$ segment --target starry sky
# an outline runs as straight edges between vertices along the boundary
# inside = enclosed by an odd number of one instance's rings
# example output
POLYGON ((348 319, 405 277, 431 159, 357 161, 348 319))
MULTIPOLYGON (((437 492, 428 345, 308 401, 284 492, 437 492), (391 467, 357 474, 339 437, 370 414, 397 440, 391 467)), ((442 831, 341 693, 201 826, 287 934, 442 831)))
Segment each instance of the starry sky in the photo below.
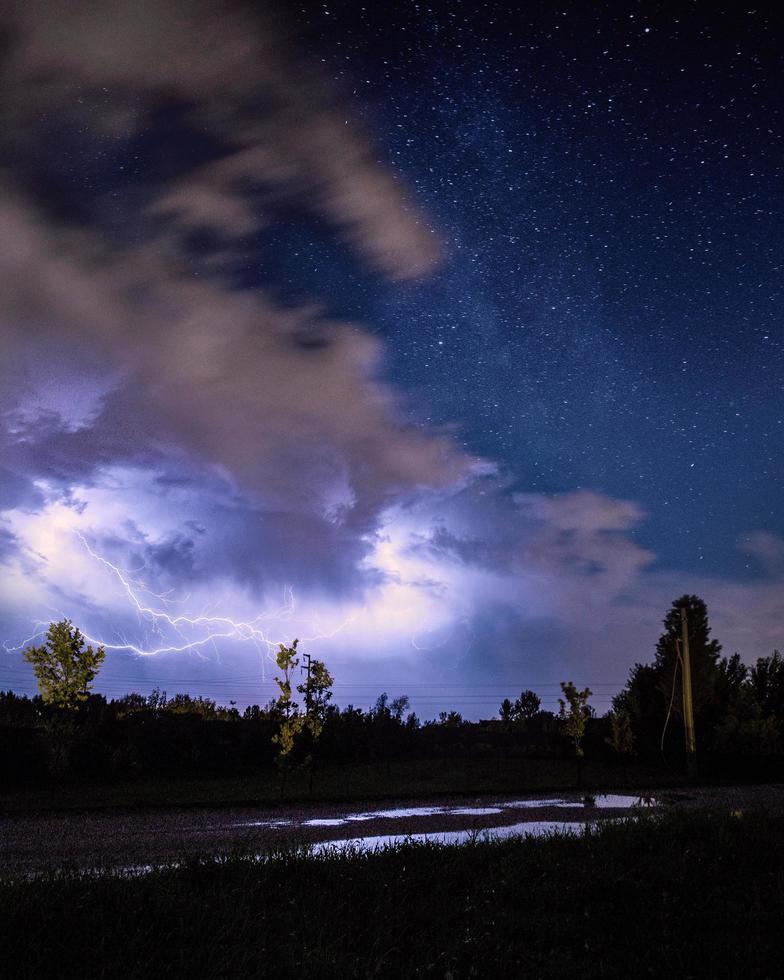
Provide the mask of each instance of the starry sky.
POLYGON ((492 714, 501 698, 531 686, 552 706, 560 679, 592 684, 602 712, 634 662, 649 660, 668 603, 687 590, 707 599, 716 638, 749 661, 784 643, 783 379, 781 55, 768 8, 698 4, 301 4, 296 7, 182 1, 3 6, 2 319, 0 514, 0 686, 33 690, 20 648, 52 618, 68 615, 110 653, 96 688, 111 695, 156 684, 246 703, 272 696, 270 649, 296 635, 334 668, 338 701, 368 704, 381 689, 407 693, 422 717, 455 706, 470 718, 492 714))

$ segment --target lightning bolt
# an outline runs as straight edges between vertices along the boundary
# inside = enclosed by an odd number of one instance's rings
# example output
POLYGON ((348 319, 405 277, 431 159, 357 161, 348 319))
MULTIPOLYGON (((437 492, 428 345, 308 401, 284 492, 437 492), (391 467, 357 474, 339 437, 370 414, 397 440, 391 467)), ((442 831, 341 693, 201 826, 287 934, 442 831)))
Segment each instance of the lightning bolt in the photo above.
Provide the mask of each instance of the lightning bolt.
MULTIPOLYGON (((262 612, 250 619, 236 619, 224 613, 217 615, 207 611, 192 615, 171 610, 172 605, 187 604, 189 597, 177 601, 171 598, 171 592, 155 593, 146 585, 93 549, 82 533, 77 531, 76 536, 91 559, 105 568, 118 583, 122 592, 140 620, 149 624, 152 631, 161 638, 157 645, 143 646, 120 635, 118 641, 112 642, 84 632, 85 639, 108 650, 127 651, 141 657, 152 657, 163 654, 190 651, 202 656, 202 649, 210 645, 217 650, 218 641, 237 641, 254 644, 262 655, 262 661, 274 661, 273 653, 281 643, 289 644, 293 637, 289 635, 272 635, 270 624, 291 620, 296 606, 292 586, 285 586, 282 606, 270 611, 262 612), (171 639, 172 631, 178 639, 171 639)), ((328 632, 320 631, 314 622, 315 633, 299 637, 306 643, 332 638, 347 627, 356 617, 352 614, 328 632)), ((37 622, 35 626, 36 631, 17 647, 5 647, 7 651, 20 650, 44 635, 49 623, 37 622)))

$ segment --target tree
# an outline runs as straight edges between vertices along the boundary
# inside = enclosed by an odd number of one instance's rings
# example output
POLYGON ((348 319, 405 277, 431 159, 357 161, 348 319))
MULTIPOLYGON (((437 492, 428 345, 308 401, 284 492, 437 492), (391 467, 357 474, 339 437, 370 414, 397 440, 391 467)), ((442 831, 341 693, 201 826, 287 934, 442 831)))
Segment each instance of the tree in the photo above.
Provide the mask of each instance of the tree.
POLYGON ((280 644, 276 657, 276 664, 283 674, 275 679, 281 692, 273 707, 280 718, 280 727, 271 740, 278 746, 276 761, 282 776, 281 793, 285 784, 285 773, 291 768, 294 751, 299 747, 300 760, 311 772, 311 788, 312 776, 313 749, 322 732, 332 694, 333 678, 322 661, 312 659, 305 683, 297 685, 297 692, 304 695, 306 710, 301 714, 299 705, 292 697, 292 675, 300 663, 298 652, 298 642, 296 638, 290 647, 280 644))
MULTIPOLYGON (((669 703, 673 684, 673 675, 679 662, 681 633, 681 610, 685 610, 687 617, 695 723, 698 736, 705 736, 717 721, 717 685, 719 681, 719 671, 721 644, 710 637, 711 631, 706 603, 697 596, 685 594, 674 601, 664 620, 665 631, 660 637, 657 643, 654 667, 658 672, 659 687, 664 699, 669 703)), ((682 702, 676 697, 673 706, 674 714, 682 714, 682 702)))
POLYGON ((511 724, 514 714, 514 706, 510 699, 506 698, 502 702, 499 711, 499 715, 504 727, 508 729, 511 724))
POLYGON ((576 758, 581 759, 584 754, 581 743, 585 733, 587 721, 592 715, 592 710, 587 703, 593 692, 588 687, 579 692, 571 680, 560 684, 565 700, 559 697, 559 718, 564 734, 571 740, 576 758))
POLYGON ((611 735, 604 740, 616 753, 624 759, 632 754, 634 749, 634 741, 630 714, 625 708, 611 711, 609 717, 611 729, 611 735))
POLYGON ((559 718, 563 732, 572 743, 577 764, 577 787, 582 786, 582 761, 584 753, 581 742, 584 736, 588 719, 592 716, 593 712, 587 702, 592 693, 588 687, 579 692, 572 681, 561 682, 561 688, 565 698, 559 698, 559 718))
POLYGON ((297 706, 292 697, 292 673, 300 663, 297 653, 298 639, 294 639, 293 644, 287 648, 283 643, 279 644, 279 648, 276 654, 276 664, 283 673, 283 677, 276 677, 275 680, 280 690, 280 694, 275 703, 278 710, 287 718, 297 711, 297 706))
POLYGON ((632 669, 626 687, 613 701, 613 709, 629 711, 636 749, 650 758, 664 745, 667 752, 680 751, 683 744, 682 705, 681 632, 681 610, 686 610, 691 668, 694 715, 698 750, 711 747, 717 729, 733 710, 745 681, 745 667, 737 656, 727 659, 720 658, 721 644, 711 637, 707 606, 698 596, 686 594, 674 600, 663 621, 665 629, 658 640, 653 665, 636 664, 632 669), (669 716, 671 720, 664 743, 665 721, 669 716))
POLYGON ((333 678, 323 662, 318 660, 311 660, 306 682, 297 686, 297 691, 305 697, 306 710, 305 719, 305 727, 310 733, 314 740, 321 734, 329 703, 332 697, 331 689, 334 682, 333 678))
POLYGON ((45 702, 64 708, 72 710, 88 699, 90 686, 105 658, 104 647, 95 648, 86 644, 85 636, 67 619, 49 625, 46 643, 39 647, 29 647, 24 652, 25 659, 32 664, 42 698, 45 702))
POLYGON ((521 694, 515 701, 513 711, 516 719, 522 721, 528 721, 535 717, 539 712, 541 708, 541 701, 537 694, 531 690, 525 690, 521 694))
POLYGON ((774 650, 770 657, 761 657, 751 669, 749 677, 750 684, 754 699, 766 714, 784 721, 784 659, 778 650, 774 650))
POLYGON ((392 716, 397 723, 402 723, 403 715, 410 705, 410 698, 406 695, 400 695, 392 700, 389 707, 392 716))
POLYGON ((296 638, 290 648, 280 643, 276 658, 276 663, 283 676, 274 678, 281 692, 275 703, 275 710, 281 717, 280 729, 273 735, 272 740, 278 747, 276 762, 281 770, 288 768, 297 737, 304 727, 304 719, 299 715, 298 706, 292 696, 292 673, 300 663, 297 653, 298 640, 296 638))

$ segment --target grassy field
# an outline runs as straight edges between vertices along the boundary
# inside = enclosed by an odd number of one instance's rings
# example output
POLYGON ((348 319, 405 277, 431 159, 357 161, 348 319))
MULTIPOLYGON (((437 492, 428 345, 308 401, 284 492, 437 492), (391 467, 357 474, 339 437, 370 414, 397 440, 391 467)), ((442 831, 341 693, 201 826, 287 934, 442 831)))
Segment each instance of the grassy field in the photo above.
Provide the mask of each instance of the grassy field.
POLYGON ((724 813, 676 813, 605 826, 585 836, 473 844, 458 848, 411 845, 387 852, 320 857, 283 853, 260 865, 237 855, 221 863, 199 862, 134 878, 115 876, 85 877, 55 871, 35 880, 0 880, 0 975, 7 977, 321 977, 591 977, 779 977, 784 949, 784 828, 779 813, 763 812, 740 814, 724 813))
MULTIPOLYGON (((336 766, 315 772, 311 794, 307 774, 294 772, 286 778, 285 803, 346 801, 488 794, 507 794, 576 789, 576 771, 574 763, 567 760, 525 759, 478 760, 474 759, 398 761, 392 764, 336 766)), ((240 777, 179 780, 166 779, 117 783, 73 782, 41 787, 17 788, 0 793, 0 811, 13 812, 102 808, 106 807, 275 805, 281 802, 281 784, 276 772, 271 771, 240 777)), ((683 780, 671 770, 594 763, 584 766, 582 783, 585 790, 620 789, 626 788, 644 790, 665 785, 677 785, 683 780)))

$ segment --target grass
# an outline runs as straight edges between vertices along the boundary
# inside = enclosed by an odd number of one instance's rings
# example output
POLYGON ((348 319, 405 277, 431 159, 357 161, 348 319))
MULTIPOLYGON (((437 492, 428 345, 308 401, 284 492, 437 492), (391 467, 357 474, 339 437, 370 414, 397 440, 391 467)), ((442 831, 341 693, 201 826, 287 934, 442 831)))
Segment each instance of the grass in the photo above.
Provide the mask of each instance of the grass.
POLYGON ((784 918, 784 838, 781 815, 767 811, 743 815, 677 812, 602 827, 586 836, 479 843, 455 849, 413 844, 386 852, 319 857, 285 852, 260 865, 238 855, 221 862, 198 862, 132 879, 109 873, 97 878, 55 871, 35 880, 0 880, 0 975, 7 977, 191 977, 208 978, 491 977, 771 977, 780 975, 784 918))
MULTIPOLYGON (((402 761, 393 763, 388 771, 385 764, 334 766, 316 772, 311 796, 306 773, 293 773, 287 778, 285 802, 344 803, 356 801, 479 794, 506 794, 575 789, 576 769, 570 760, 524 759, 503 759, 499 760, 462 759, 402 761)), ((110 807, 123 808, 169 806, 234 806, 243 804, 273 806, 281 802, 280 782, 274 770, 241 776, 173 780, 167 779, 105 783, 84 781, 13 789, 0 796, 0 810, 11 813, 52 810, 80 810, 110 807)), ((591 762, 584 767, 583 788, 594 790, 627 788, 645 790, 679 781, 672 771, 637 766, 627 767, 591 762)))

